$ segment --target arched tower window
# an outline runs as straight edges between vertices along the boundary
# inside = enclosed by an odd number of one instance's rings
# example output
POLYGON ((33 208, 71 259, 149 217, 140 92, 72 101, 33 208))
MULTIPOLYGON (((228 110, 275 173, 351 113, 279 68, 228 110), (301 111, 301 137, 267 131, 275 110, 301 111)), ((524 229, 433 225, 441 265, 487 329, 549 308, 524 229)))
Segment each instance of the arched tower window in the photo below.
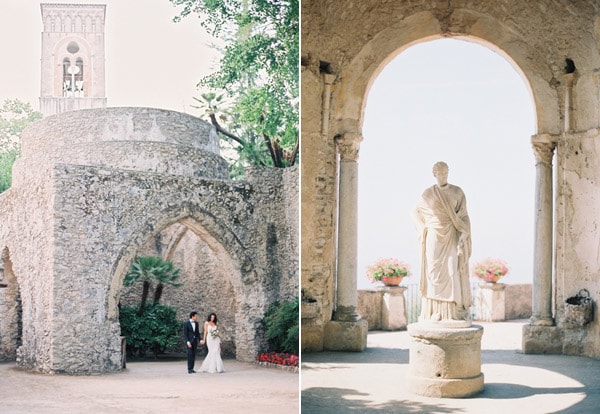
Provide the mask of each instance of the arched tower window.
POLYGON ((76 95, 75 96, 83 97, 84 95, 84 83, 83 72, 84 68, 83 61, 81 58, 77 58, 76 63, 77 70, 75 76, 75 91, 76 95))
POLYGON ((65 58, 64 57, 62 66, 63 66, 63 97, 70 96, 71 86, 71 76, 69 73, 69 68, 71 65, 70 59, 69 58, 65 58))

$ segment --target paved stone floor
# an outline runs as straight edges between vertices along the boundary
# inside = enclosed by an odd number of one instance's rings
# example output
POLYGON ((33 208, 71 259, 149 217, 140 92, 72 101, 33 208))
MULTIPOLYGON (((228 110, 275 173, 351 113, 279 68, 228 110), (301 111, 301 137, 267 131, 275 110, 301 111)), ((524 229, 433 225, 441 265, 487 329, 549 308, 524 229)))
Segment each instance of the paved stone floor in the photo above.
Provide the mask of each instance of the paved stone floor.
POLYGON ((229 360, 224 360, 226 372, 221 374, 210 374, 204 373, 188 374, 185 360, 153 362, 130 362, 124 372, 99 376, 73 376, 36 374, 17 369, 14 363, 0 363, 0 414, 23 413, 45 414, 50 413, 180 413, 225 413, 229 414, 244 413, 299 413, 299 374, 275 368, 261 367, 256 365, 229 360))
POLYGON ((409 353, 408 349, 410 338, 406 331, 394 332, 369 332, 367 350, 361 353, 333 352, 306 354, 302 355, 301 376, 301 414, 366 413, 480 413, 490 414, 600 413, 600 361, 584 357, 549 355, 527 355, 520 353, 522 326, 528 321, 513 321, 497 323, 477 323, 485 327, 482 342, 482 371, 485 376, 484 391, 474 397, 461 399, 433 398, 417 396, 405 390, 409 353))

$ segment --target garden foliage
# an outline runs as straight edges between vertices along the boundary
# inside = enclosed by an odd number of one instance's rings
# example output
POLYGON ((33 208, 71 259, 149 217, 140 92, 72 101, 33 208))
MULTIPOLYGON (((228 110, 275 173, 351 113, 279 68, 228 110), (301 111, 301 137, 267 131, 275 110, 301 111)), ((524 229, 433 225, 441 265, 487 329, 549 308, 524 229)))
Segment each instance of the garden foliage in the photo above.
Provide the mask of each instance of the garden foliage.
POLYGON ((298 355, 299 345, 299 301, 297 296, 294 300, 287 302, 273 304, 269 309, 265 315, 264 321, 266 332, 266 339, 268 340, 270 352, 283 352, 298 355))

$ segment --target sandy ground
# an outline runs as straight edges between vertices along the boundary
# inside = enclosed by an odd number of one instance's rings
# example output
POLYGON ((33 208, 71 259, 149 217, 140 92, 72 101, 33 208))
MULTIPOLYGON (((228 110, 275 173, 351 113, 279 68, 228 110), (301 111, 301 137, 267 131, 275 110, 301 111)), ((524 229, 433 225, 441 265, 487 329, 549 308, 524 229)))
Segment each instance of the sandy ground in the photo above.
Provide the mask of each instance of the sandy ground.
POLYGON ((556 355, 525 355, 520 352, 521 347, 522 327, 527 321, 512 321, 497 323, 477 323, 484 327, 482 342, 482 371, 485 376, 484 390, 474 397, 458 399, 424 397, 412 394, 407 389, 410 337, 406 331, 394 332, 369 332, 367 350, 359 353, 337 352, 306 354, 302 355, 301 378, 301 414, 376 413, 449 413, 522 414, 571 413, 575 414, 600 413, 600 360, 583 357, 556 355))
POLYGON ((170 361, 128 362, 127 369, 120 373, 97 376, 74 376, 37 374, 17 369, 14 362, 0 364, 0 414, 19 413, 171 413, 177 412, 204 413, 279 413, 299 413, 299 374, 275 368, 265 367, 229 360, 224 360, 226 372, 219 374, 196 373, 188 375, 185 360, 170 361))

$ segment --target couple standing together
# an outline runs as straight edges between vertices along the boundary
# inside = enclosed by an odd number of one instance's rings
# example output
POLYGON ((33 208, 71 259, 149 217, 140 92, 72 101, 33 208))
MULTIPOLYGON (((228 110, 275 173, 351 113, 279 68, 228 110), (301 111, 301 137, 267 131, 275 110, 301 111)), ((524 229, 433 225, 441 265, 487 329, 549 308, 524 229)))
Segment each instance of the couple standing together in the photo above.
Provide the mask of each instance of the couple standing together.
POLYGON ((184 324, 184 336, 186 341, 187 351, 187 359, 188 373, 195 373, 194 368, 196 354, 198 343, 207 345, 208 349, 208 353, 200 368, 200 372, 205 372, 212 373, 219 372, 224 372, 224 366, 220 355, 221 351, 217 317, 215 313, 211 313, 204 322, 203 339, 201 339, 197 312, 193 311, 190 314, 190 319, 184 324))

